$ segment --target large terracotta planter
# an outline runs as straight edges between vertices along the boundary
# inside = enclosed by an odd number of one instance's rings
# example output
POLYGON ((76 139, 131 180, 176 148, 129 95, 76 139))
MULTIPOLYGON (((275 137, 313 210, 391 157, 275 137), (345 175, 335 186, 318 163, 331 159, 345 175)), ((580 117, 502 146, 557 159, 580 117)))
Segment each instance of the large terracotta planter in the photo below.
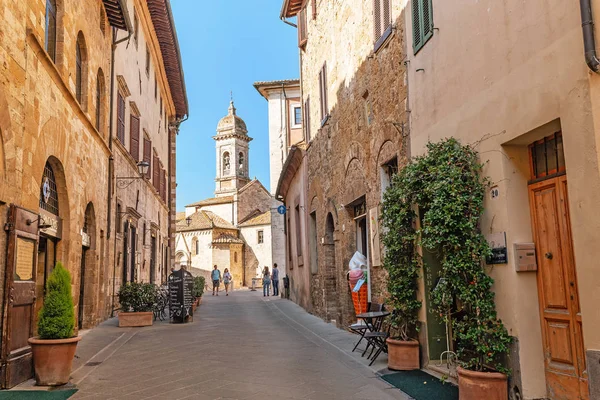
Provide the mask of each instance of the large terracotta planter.
POLYGON ((77 344, 81 339, 80 335, 72 338, 64 339, 47 340, 36 338, 29 338, 28 341, 32 349, 35 377, 37 385, 44 386, 56 386, 63 385, 69 382, 72 365, 76 350, 77 344))
POLYGON ((149 326, 153 325, 153 312, 118 312, 119 327, 140 327, 149 326))
POLYGON ((467 370, 457 367, 459 386, 459 400, 478 400, 482 399, 489 400, 507 400, 508 396, 507 379, 507 375, 496 372, 479 372, 467 370))
POLYGON ((392 370, 414 370, 420 368, 419 345, 418 341, 404 341, 388 338, 386 342, 388 346, 388 368, 392 370))

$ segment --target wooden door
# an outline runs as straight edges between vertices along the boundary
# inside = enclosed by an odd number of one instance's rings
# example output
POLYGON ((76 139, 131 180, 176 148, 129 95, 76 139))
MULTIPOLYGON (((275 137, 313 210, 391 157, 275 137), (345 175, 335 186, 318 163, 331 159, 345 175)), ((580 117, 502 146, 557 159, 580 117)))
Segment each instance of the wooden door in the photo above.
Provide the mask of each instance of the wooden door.
POLYGON ((529 185, 530 200, 534 238, 536 245, 538 268, 537 276, 545 363, 545 371, 549 399, 560 400, 589 399, 582 332, 582 322, 579 302, 569 214, 566 176, 564 175, 529 185))
POLYGON ((79 299, 78 306, 78 329, 83 329, 84 314, 85 300, 85 276, 86 268, 87 248, 83 246, 82 251, 80 273, 79 299))
POLYGON ((1 355, 2 359, 2 388, 11 388, 33 376, 33 370, 31 349, 28 343, 28 339, 33 336, 34 308, 36 296, 36 262, 38 242, 38 230, 39 218, 36 213, 11 205, 9 210, 8 227, 8 241, 5 277, 4 312, 1 355))

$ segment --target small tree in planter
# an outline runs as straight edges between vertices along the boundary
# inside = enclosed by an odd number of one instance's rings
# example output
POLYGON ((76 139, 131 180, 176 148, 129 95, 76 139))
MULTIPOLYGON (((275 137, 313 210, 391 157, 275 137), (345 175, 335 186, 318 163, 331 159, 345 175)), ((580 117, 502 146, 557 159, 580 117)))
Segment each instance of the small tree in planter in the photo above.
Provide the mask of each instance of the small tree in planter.
POLYGON ((485 273, 482 260, 491 253, 489 247, 479 228, 479 221, 484 209, 483 200, 490 181, 481 176, 482 167, 476 151, 470 147, 461 145, 456 139, 450 138, 437 143, 427 144, 428 153, 414 160, 403 175, 407 192, 412 194, 406 199, 420 207, 423 214, 421 230, 419 234, 422 246, 429 249, 440 249, 443 284, 439 284, 432 295, 434 306, 446 323, 450 318, 451 305, 455 300, 459 309, 451 321, 457 345, 457 354, 459 358, 459 388, 462 399, 495 399, 506 398, 506 375, 508 371, 500 361, 501 356, 508 352, 511 338, 503 324, 497 317, 494 300, 494 294, 491 289, 494 280, 485 273))
POLYGON ((38 385, 51 386, 62 385, 68 383, 72 366, 72 362, 76 351, 77 344, 81 338, 74 335, 75 320, 73 300, 71 293, 71 276, 59 261, 46 281, 46 292, 43 305, 38 317, 38 337, 30 338, 29 342, 32 348, 36 381, 38 385))
POLYGON ((129 282, 121 286, 118 293, 119 301, 121 310, 118 314, 119 322, 119 327, 133 327, 150 326, 153 322, 153 311, 159 294, 156 285, 148 283, 129 282))
POLYGON ((418 281, 420 266, 418 254, 415 250, 417 233, 414 227, 416 215, 413 209, 412 194, 410 190, 410 165, 397 174, 392 184, 385 192, 382 208, 382 220, 384 229, 383 240, 385 248, 384 267, 388 273, 388 303, 394 311, 389 319, 395 335, 387 340, 388 346, 388 368, 396 370, 410 370, 419 368, 419 343, 414 339, 418 330, 418 312, 422 303, 417 299, 418 281))
POLYGON ((205 278, 202 276, 196 276, 195 278, 194 276, 193 296, 200 302, 202 296, 204 292, 205 284, 205 278))

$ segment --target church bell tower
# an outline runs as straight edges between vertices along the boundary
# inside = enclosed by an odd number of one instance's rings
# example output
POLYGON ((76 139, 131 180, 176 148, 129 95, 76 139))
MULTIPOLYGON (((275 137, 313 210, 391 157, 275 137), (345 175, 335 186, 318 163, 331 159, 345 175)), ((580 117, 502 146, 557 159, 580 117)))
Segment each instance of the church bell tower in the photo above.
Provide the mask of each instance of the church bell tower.
POLYGON ((228 115, 221 119, 217 126, 217 134, 213 138, 216 143, 216 184, 215 197, 231 196, 250 181, 249 176, 249 143, 252 139, 246 134, 248 133, 245 122, 240 117, 236 115, 236 109, 232 99, 228 111, 228 115))

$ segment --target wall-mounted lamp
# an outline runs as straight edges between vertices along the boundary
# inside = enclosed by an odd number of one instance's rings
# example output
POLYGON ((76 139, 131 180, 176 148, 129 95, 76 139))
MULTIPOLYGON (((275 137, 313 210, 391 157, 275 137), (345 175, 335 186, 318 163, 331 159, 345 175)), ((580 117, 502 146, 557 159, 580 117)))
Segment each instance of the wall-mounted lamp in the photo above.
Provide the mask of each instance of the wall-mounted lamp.
POLYGON ((140 176, 130 177, 117 177, 116 179, 117 183, 117 187, 121 189, 128 187, 135 180, 141 179, 145 179, 145 177, 151 164, 146 161, 139 161, 137 165, 140 176))
POLYGON ((189 228, 190 225, 192 220, 191 216, 189 216, 185 219, 186 221, 186 223, 189 228))

